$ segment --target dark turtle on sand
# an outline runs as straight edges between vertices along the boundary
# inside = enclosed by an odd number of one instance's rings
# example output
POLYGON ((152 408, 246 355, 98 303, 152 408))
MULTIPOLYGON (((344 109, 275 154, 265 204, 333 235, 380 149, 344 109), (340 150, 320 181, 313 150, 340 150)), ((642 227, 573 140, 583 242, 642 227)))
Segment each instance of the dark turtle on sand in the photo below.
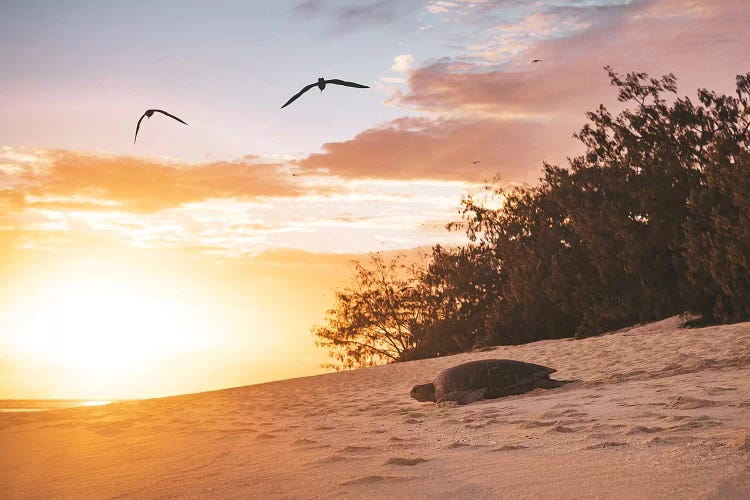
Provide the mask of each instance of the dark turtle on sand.
POLYGON ((488 399, 524 393, 536 388, 554 388, 562 386, 566 382, 550 379, 549 376, 555 369, 535 364, 505 359, 489 359, 468 362, 446 369, 439 374, 433 383, 415 385, 410 392, 411 397, 421 402, 430 401, 439 403, 445 401, 455 401, 459 404, 467 404, 483 398, 488 399))

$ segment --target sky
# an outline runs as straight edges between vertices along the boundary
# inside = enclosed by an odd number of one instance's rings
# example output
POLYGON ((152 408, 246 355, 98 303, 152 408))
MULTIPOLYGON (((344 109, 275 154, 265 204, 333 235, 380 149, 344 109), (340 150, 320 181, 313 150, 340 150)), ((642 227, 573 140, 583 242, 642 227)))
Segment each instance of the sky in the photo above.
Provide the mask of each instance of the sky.
POLYGON ((601 105, 621 109, 604 69, 677 75, 680 95, 694 96, 697 88, 733 93, 735 76, 750 71, 750 8, 745 0, 511 0, 211 1, 0 1, 0 398, 130 398, 185 393, 320 373, 327 354, 315 347, 310 327, 323 322, 337 289, 351 283, 351 260, 366 260, 370 251, 396 252, 465 242, 463 235, 443 229, 457 218, 461 199, 498 175, 501 185, 535 183, 544 161, 561 165, 583 150, 571 135, 585 124, 585 112, 601 105), (369 90, 329 85, 322 93, 316 87, 282 110, 287 99, 320 76, 359 82, 369 90), (148 108, 164 109, 188 122, 186 126, 158 114, 144 120, 134 145, 135 123, 148 108))

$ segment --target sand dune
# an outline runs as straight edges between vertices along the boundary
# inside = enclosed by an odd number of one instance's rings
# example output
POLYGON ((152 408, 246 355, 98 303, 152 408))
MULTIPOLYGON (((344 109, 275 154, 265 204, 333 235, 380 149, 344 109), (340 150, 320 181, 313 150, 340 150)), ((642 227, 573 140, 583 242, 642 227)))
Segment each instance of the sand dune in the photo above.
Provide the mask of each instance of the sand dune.
POLYGON ((29 414, 0 414, 0 496, 7 498, 153 498, 181 496, 199 498, 327 498, 332 497, 541 498, 750 498, 750 323, 695 329, 681 329, 678 317, 585 340, 556 340, 460 355, 183 396, 29 414), (510 358, 557 367, 556 378, 578 380, 558 389, 458 406, 419 403, 408 396, 412 384, 428 381, 442 369, 470 359, 510 358))

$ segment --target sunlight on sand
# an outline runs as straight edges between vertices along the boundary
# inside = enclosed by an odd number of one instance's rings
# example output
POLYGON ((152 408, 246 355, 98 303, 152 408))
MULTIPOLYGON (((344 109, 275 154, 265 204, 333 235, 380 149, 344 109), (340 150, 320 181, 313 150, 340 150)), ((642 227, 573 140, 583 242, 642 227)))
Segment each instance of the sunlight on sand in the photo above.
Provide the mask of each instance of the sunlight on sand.
POLYGON ((0 414, 0 490, 9 498, 89 497, 292 498, 573 498, 750 498, 750 323, 684 329, 676 317, 584 340, 548 340, 517 346, 503 346, 490 350, 203 393, 46 412, 0 414), (576 381, 563 387, 460 406, 418 402, 408 396, 412 385, 430 380, 443 369, 472 359, 509 358, 555 367, 557 378, 576 381))

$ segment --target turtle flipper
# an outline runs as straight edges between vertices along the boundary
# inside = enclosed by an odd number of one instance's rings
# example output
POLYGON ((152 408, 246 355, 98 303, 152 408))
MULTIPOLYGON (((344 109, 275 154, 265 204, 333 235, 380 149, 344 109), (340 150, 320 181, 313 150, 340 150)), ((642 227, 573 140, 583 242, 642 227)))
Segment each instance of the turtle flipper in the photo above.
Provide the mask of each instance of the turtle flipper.
POLYGON ((471 403, 480 399, 483 397, 487 390, 486 388, 481 388, 481 389, 469 391, 459 391, 447 394, 437 402, 450 401, 456 401, 459 405, 463 405, 471 403))
POLYGON ((547 378, 543 378, 536 381, 535 387, 547 389, 552 389, 557 388, 569 383, 574 382, 567 380, 556 380, 547 378))

